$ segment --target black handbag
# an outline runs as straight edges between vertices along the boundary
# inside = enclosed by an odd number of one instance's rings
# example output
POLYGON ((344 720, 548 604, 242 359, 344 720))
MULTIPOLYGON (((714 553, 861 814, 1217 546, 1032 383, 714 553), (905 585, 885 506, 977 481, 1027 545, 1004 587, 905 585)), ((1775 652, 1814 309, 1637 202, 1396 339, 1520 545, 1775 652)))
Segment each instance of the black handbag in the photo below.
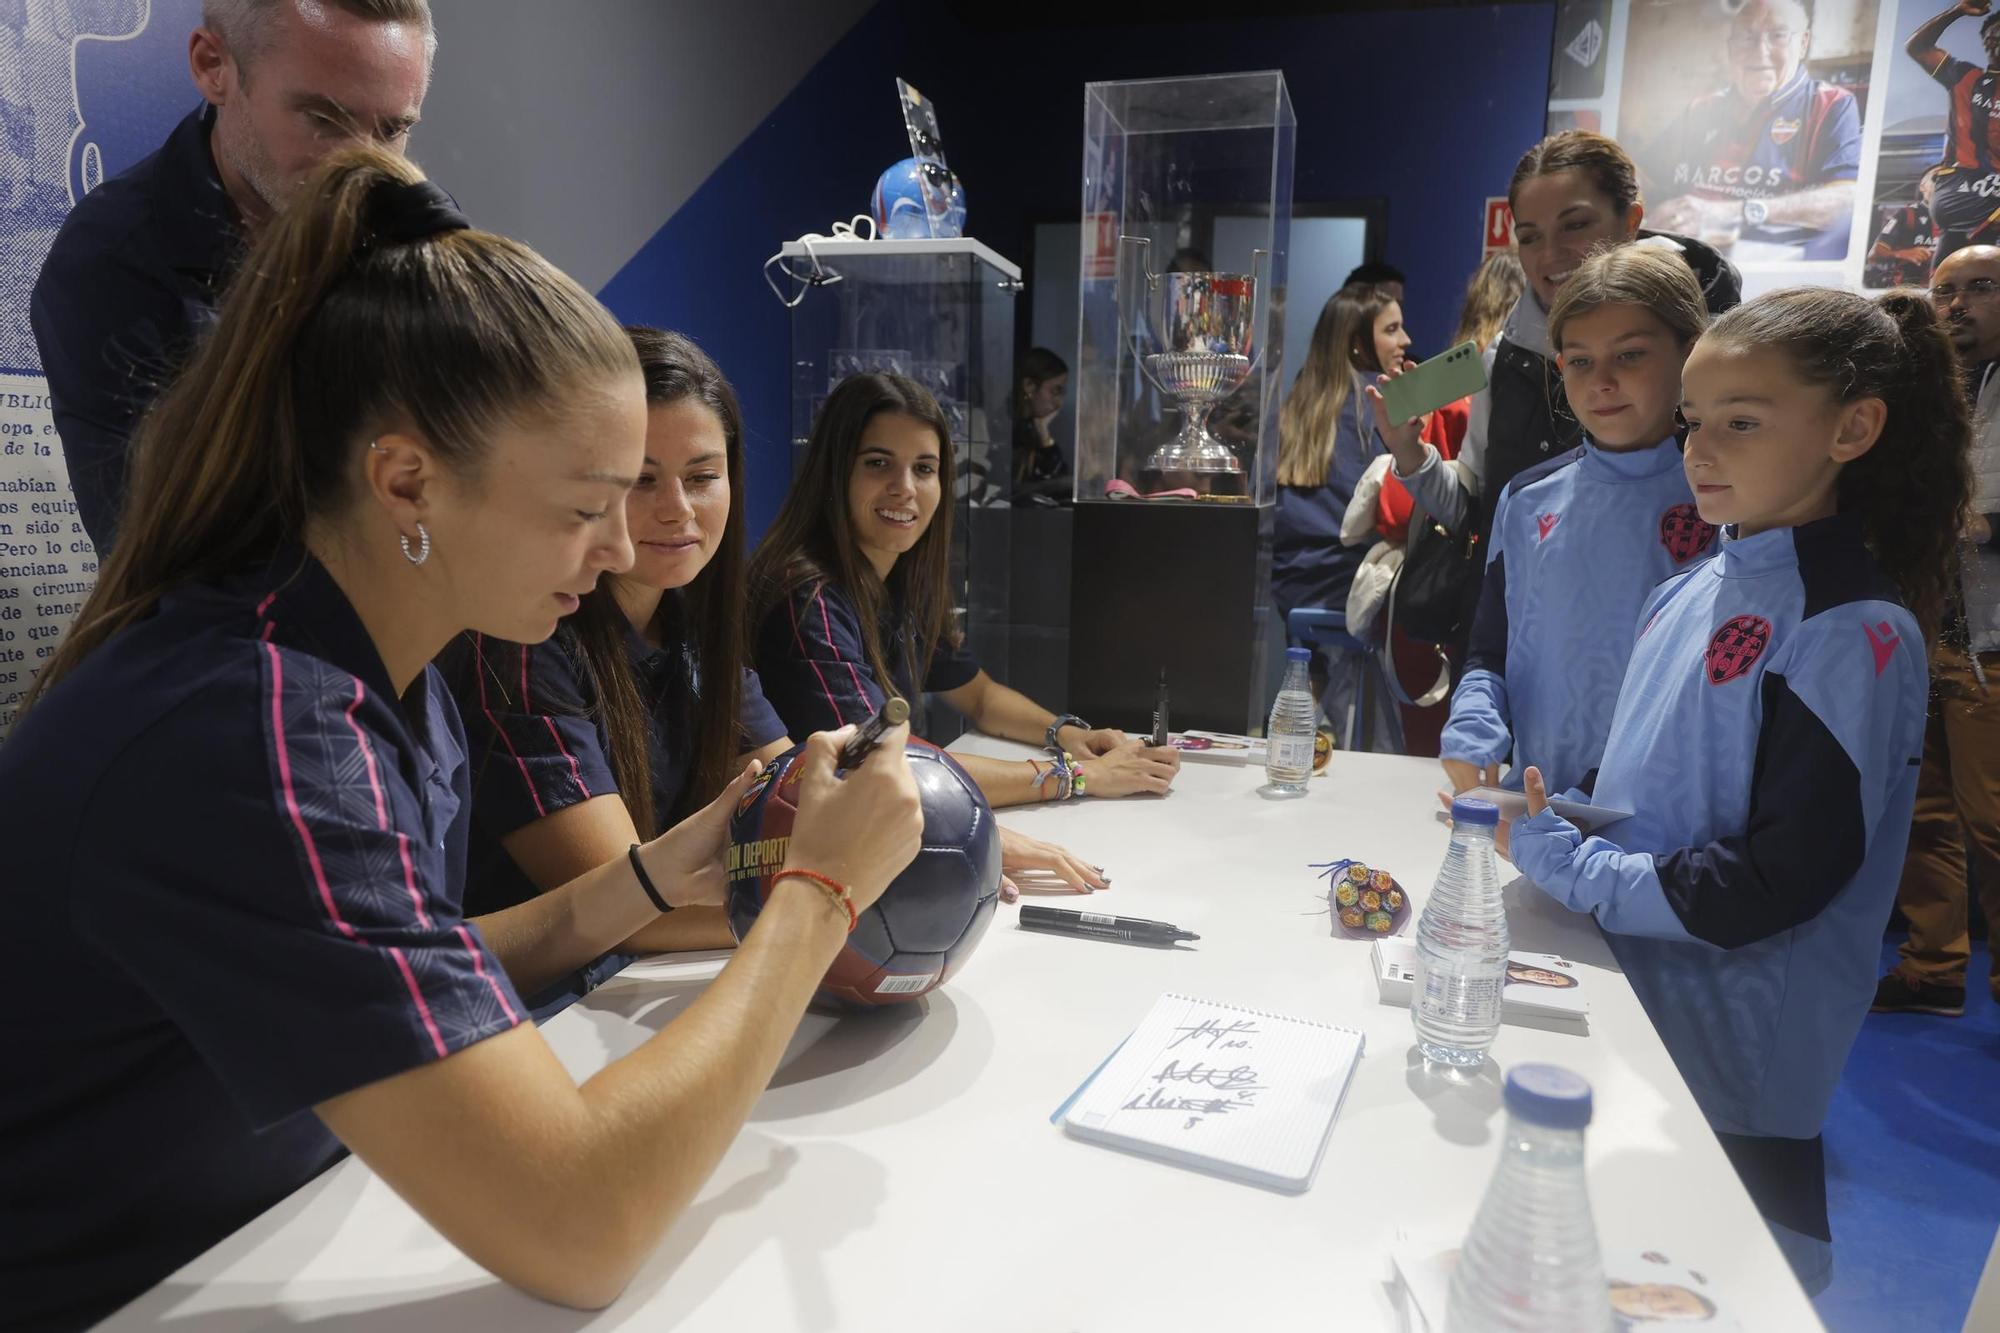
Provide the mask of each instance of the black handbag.
POLYGON ((1412 517, 1404 562, 1394 588, 1397 622, 1408 636, 1431 643, 1446 644, 1462 640, 1470 627, 1471 589, 1477 585, 1482 570, 1483 542, 1477 528, 1477 506, 1471 506, 1458 531, 1448 529, 1419 507, 1412 517))

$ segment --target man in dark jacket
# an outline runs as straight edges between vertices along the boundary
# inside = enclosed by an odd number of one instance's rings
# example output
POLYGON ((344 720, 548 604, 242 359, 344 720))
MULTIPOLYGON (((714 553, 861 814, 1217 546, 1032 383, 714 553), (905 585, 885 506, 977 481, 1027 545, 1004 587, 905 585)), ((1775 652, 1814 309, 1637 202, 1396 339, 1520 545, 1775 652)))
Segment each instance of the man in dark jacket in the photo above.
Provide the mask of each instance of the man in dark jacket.
POLYGON ((139 420, 211 323, 217 302, 248 240, 322 156, 346 143, 369 139, 400 153, 419 114, 429 77, 433 37, 427 0, 204 0, 202 25, 189 38, 190 69, 204 104, 185 118, 156 153, 79 199, 58 233, 32 294, 31 319, 80 516, 101 558, 109 554, 124 493, 127 449, 139 420))

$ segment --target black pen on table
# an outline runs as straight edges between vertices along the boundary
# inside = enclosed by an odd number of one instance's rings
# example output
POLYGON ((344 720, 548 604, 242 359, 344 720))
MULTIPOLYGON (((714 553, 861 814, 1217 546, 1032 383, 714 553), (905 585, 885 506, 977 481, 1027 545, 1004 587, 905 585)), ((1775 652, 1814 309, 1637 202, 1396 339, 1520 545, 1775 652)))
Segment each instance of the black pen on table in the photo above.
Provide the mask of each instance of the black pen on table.
POLYGON ((1137 943, 1172 945, 1180 941, 1198 940, 1200 936, 1164 922, 1024 904, 1020 910, 1019 925, 1024 929, 1111 939, 1137 943))
POLYGON ((857 732, 843 748, 837 768, 841 771, 853 770, 880 745, 882 736, 890 729, 907 721, 910 713, 909 703, 899 697, 888 697, 880 708, 857 732))
POLYGON ((1169 717, 1169 701, 1166 671, 1163 666, 1160 670, 1157 688, 1152 743, 1153 747, 1167 747, 1171 741, 1171 735, 1169 717))

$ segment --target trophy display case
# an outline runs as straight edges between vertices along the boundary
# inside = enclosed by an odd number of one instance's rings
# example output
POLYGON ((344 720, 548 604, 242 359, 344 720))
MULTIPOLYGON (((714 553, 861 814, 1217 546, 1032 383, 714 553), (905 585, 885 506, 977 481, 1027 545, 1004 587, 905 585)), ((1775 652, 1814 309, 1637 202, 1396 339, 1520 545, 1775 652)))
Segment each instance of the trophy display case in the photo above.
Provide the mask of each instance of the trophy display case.
POLYGON ((1084 102, 1079 357, 1071 376, 1077 431, 1069 707, 1103 725, 1131 725, 1147 717, 1159 670, 1168 671, 1177 725, 1245 733, 1263 722, 1271 533, 1275 510, 1279 408, 1296 368, 1283 365, 1286 276, 1292 205, 1295 118, 1282 72, 1260 72, 1088 84, 1084 102))
POLYGON ((1130 488, 1141 496, 1190 491, 1196 500, 1273 503, 1279 403, 1293 369, 1282 365, 1285 284, 1291 213, 1295 121, 1282 72, 1264 72, 1086 85, 1080 291, 1080 359, 1072 383, 1078 420, 1077 502, 1097 502, 1130 488))

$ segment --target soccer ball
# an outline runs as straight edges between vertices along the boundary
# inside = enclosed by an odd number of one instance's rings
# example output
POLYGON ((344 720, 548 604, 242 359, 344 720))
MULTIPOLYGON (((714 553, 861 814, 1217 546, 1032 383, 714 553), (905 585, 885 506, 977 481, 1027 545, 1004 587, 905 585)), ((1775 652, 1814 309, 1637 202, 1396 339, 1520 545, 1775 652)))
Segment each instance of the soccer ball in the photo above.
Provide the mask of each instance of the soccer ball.
MULTIPOLYGON (((935 989, 961 968, 992 921, 999 897, 1000 837, 989 805, 970 776, 944 752, 924 741, 911 739, 906 752, 923 803, 924 827, 921 851, 875 903, 861 913, 847 943, 821 983, 820 997, 843 1007, 873 1007, 910 1001, 935 989)), ((798 774, 792 771, 803 747, 795 747, 772 761, 738 802, 726 855, 728 920, 739 941, 747 936, 771 890, 769 876, 781 869, 797 809, 798 774)))
POLYGON ((956 175, 940 163, 908 157, 883 172, 874 189, 870 209, 879 236, 889 239, 953 238, 963 236, 966 217, 965 193, 956 175), (922 178, 926 173, 940 193, 944 206, 931 212, 928 224, 922 178))

